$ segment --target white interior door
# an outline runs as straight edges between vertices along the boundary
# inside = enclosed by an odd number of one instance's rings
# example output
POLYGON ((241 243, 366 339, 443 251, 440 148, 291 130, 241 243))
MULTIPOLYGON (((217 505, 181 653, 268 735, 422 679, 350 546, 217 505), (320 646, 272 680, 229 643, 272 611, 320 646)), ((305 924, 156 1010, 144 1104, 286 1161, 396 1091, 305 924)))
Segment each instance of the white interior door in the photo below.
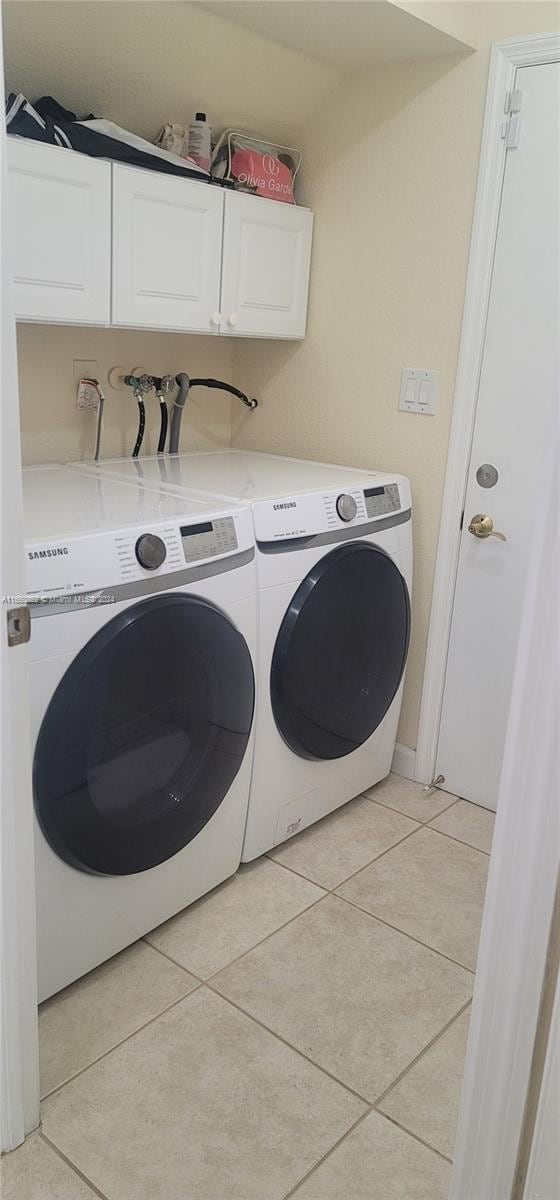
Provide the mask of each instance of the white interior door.
POLYGON ((522 115, 519 145, 507 154, 474 434, 469 469, 435 774, 443 774, 448 791, 495 810, 499 782, 522 603, 532 536, 541 514, 542 462, 552 431, 554 409, 558 402, 559 292, 558 225, 559 199, 559 113, 560 63, 518 68, 515 85, 522 93, 522 115), (495 536, 478 537, 469 528, 477 514, 491 517, 495 536))

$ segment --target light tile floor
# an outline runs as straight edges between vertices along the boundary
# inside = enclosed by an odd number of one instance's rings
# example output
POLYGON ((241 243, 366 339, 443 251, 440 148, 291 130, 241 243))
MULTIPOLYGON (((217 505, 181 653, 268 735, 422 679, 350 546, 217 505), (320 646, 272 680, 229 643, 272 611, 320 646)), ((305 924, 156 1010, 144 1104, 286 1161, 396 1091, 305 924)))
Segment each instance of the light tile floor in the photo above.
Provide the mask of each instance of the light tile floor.
POLYGON ((426 795, 419 786, 394 775, 256 863, 244 867, 228 882, 42 1006, 40 1013, 42 1129, 2 1162, 1 1200, 285 1200, 446 1200, 494 815, 440 791, 426 795))

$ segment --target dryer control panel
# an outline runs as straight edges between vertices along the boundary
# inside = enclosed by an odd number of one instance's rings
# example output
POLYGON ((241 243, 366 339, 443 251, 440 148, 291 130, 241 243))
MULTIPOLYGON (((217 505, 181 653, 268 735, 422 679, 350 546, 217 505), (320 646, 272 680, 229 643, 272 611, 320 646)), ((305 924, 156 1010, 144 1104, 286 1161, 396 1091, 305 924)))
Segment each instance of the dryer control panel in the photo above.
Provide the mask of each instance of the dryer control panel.
POLYGON ((369 517, 374 518, 392 512, 399 511, 401 506, 398 485, 394 483, 364 489, 364 498, 367 513, 369 517))
POLYGON ((352 484, 345 489, 337 491, 304 493, 276 500, 264 500, 253 505, 253 512, 257 542, 280 541, 315 536, 324 533, 366 525, 410 508, 410 488, 407 478, 391 476, 386 482, 382 475, 376 476, 372 473, 364 476, 364 484, 358 487, 352 484))

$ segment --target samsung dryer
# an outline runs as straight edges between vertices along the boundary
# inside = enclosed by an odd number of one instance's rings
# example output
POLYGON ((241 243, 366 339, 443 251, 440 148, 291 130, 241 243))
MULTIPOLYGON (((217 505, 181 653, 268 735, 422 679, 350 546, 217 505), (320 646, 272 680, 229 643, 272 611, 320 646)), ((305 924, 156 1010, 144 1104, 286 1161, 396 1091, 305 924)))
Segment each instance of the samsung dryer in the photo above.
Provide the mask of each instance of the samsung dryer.
POLYGON ((37 890, 39 993, 42 1000, 126 946, 230 876, 240 863, 251 772, 256 629, 255 552, 250 512, 233 504, 128 485, 56 467, 36 467, 23 471, 28 593, 32 619, 30 654, 37 890))
POLYGON ((412 536, 410 484, 404 476, 242 451, 227 450, 102 463, 91 468, 103 476, 141 479, 147 488, 164 486, 179 493, 188 487, 226 495, 251 509, 256 537, 259 617, 256 733, 253 770, 243 860, 252 860, 384 778, 391 771, 409 641, 412 573, 412 536))

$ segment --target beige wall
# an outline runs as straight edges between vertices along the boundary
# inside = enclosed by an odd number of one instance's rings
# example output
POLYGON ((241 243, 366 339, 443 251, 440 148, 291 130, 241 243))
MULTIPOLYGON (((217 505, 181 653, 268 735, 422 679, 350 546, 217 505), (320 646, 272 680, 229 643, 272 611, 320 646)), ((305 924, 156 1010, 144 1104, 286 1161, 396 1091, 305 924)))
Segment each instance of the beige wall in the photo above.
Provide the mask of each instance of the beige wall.
POLYGON ((490 39, 534 31, 548 32, 558 25, 558 6, 551 3, 487 3, 477 11, 486 43, 476 54, 387 67, 340 83, 305 132, 305 199, 316 213, 308 336, 301 344, 235 343, 235 382, 259 398, 261 407, 250 421, 233 412, 233 441, 235 445, 403 472, 411 477, 414 503, 415 566, 412 641, 398 741, 415 748, 442 495, 487 78, 490 39), (437 412, 433 418, 397 412, 401 366, 437 368, 441 373, 437 412))
POLYGON ((335 71, 185 2, 149 0, 8 0, 2 5, 4 16, 6 89, 23 92, 32 101, 48 93, 81 116, 92 111, 152 140, 165 121, 188 124, 197 108, 207 110, 209 121, 217 128, 239 125, 286 139, 296 138, 298 129, 336 81, 335 71))
MULTIPOLYGON (((111 367, 120 365, 129 370, 140 366, 157 375, 185 371, 192 376, 211 376, 230 382, 232 374, 231 342, 225 339, 137 331, 31 325, 19 325, 18 330, 18 351, 23 460, 25 464, 92 457, 94 448, 96 419, 94 414, 76 410, 73 360, 97 360, 99 379, 106 398, 101 457, 128 455, 132 452, 138 424, 138 408, 128 388, 117 391, 108 386, 107 376, 111 367)), ((181 430, 181 449, 203 449, 228 445, 230 440, 230 408, 228 396, 215 390, 195 389, 188 399, 181 430)), ((147 422, 143 452, 155 452, 159 433, 159 404, 151 393, 146 402, 147 422)))

